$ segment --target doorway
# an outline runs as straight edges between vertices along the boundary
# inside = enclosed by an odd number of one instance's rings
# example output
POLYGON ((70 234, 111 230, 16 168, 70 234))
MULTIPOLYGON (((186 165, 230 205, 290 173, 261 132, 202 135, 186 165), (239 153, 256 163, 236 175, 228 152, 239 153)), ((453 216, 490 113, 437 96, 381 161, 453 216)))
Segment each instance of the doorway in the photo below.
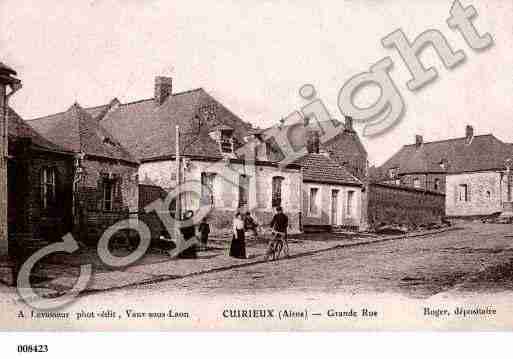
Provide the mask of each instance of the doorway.
POLYGON ((339 225, 339 203, 338 205, 339 199, 339 195, 340 191, 337 189, 332 189, 331 194, 331 225, 335 225, 333 226, 339 225))

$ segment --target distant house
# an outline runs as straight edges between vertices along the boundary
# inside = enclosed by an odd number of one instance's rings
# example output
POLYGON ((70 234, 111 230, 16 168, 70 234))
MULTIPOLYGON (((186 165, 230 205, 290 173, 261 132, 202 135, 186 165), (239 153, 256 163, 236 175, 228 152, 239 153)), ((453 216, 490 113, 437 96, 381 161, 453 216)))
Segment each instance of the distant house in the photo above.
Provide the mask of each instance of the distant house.
MULTIPOLYGON (((214 229, 229 228, 235 212, 250 210, 260 223, 268 224, 272 217, 274 207, 281 206, 289 216, 291 230, 298 231, 300 222, 300 188, 302 180, 300 166, 293 164, 282 169, 267 155, 261 156, 265 151, 265 145, 256 137, 251 125, 241 119, 201 88, 174 94, 170 77, 156 77, 154 98, 123 104, 115 99, 107 105, 95 108, 97 119, 104 128, 116 135, 116 139, 140 162, 139 173, 141 188, 142 204, 147 204, 162 196, 160 188, 168 192, 177 185, 176 170, 176 127, 180 128, 178 148, 182 160, 181 183, 188 181, 197 187, 183 198, 182 207, 195 211, 201 206, 210 206, 210 220, 214 229), (251 159, 240 153, 241 148, 260 154, 251 159)), ((162 230, 153 227, 153 232, 162 230)))
POLYGON ((104 230, 121 219, 127 218, 138 211, 138 161, 119 143, 117 139, 102 126, 97 118, 93 117, 100 110, 96 108, 85 110, 78 104, 74 104, 67 111, 29 121, 31 125, 47 139, 75 155, 74 171, 68 175, 73 184, 74 219, 73 228, 76 235, 85 242, 94 242, 99 239, 104 230))
POLYGON ((416 136, 416 144, 405 146, 374 172, 375 178, 382 182, 399 184, 444 193, 446 197, 446 215, 451 216, 471 216, 485 215, 502 211, 504 203, 512 200, 508 196, 508 187, 505 161, 513 156, 513 146, 500 140, 491 134, 483 135, 474 135, 473 126, 467 126, 465 137, 432 142, 423 142, 422 136, 416 136))
POLYGON ((360 228, 362 219, 361 214, 363 183, 332 159, 328 153, 310 153, 296 162, 301 165, 303 172, 303 227, 307 230, 316 230, 328 227, 331 229, 338 228, 356 229, 360 228))

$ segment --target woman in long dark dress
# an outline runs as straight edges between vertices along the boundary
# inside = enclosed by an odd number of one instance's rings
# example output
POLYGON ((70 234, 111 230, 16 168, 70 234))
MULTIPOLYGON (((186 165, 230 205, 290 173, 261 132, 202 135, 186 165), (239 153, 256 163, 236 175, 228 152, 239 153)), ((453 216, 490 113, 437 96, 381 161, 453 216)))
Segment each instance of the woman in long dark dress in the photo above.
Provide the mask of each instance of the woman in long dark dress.
POLYGON ((233 221, 233 236, 230 249, 230 256, 236 258, 242 259, 246 259, 245 237, 244 228, 244 221, 243 221, 240 213, 237 213, 233 221))

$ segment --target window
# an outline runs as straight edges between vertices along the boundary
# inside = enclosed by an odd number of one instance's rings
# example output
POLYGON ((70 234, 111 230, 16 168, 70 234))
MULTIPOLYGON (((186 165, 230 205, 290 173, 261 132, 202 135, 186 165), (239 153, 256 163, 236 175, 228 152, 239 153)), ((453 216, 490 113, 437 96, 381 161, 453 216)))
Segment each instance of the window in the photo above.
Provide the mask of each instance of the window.
POLYGON ((213 205, 214 203, 214 187, 215 173, 211 173, 203 172, 201 174, 201 197, 200 202, 201 200, 201 205, 213 205))
POLYGON ((457 197, 460 202, 467 202, 470 200, 469 195, 469 189, 467 184, 460 184, 458 187, 458 197, 457 197))
POLYGON ((272 178, 272 207, 276 207, 281 206, 282 200, 282 183, 284 178, 282 177, 277 176, 272 178))
POLYGON ((396 168, 390 168, 388 171, 389 176, 391 179, 395 179, 397 177, 398 169, 396 168))
POLYGON ((215 123, 217 119, 217 107, 215 103, 210 103, 212 104, 207 104, 202 106, 199 108, 199 112, 202 118, 208 123, 215 123))
POLYGON ((318 188, 310 188, 309 201, 309 211, 310 215, 318 215, 319 213, 319 198, 318 194, 319 190, 318 188))
POLYGON ((46 167, 42 169, 41 180, 42 208, 45 209, 51 206, 56 204, 56 172, 54 168, 48 168, 46 167))
POLYGON ((267 160, 272 161, 281 161, 284 157, 281 152, 280 149, 279 145, 277 143, 274 139, 275 138, 271 138, 267 140, 266 140, 265 144, 267 160))
POLYGON ((233 132, 232 130, 225 130, 221 131, 221 137, 220 141, 221 151, 223 153, 233 153, 234 149, 233 132))
POLYGON ((243 207, 247 205, 249 200, 249 176, 245 175, 240 175, 239 178, 239 207, 243 207))
POLYGON ((105 178, 103 181, 103 209, 106 211, 112 211, 114 207, 113 205, 114 203, 115 191, 116 185, 116 181, 112 179, 105 178))
POLYGON ((491 191, 487 190, 489 191, 486 191, 486 197, 489 201, 491 198, 491 191))
POLYGON ((421 187, 421 183, 419 178, 414 178, 413 183, 413 187, 415 188, 419 188, 421 187))
POLYGON ((440 178, 439 180, 438 178, 434 180, 434 189, 435 191, 439 191, 440 189, 440 178))
POLYGON ((353 204, 354 200, 354 191, 348 191, 347 194, 347 198, 346 209, 347 217, 353 217, 354 213, 354 208, 353 204))

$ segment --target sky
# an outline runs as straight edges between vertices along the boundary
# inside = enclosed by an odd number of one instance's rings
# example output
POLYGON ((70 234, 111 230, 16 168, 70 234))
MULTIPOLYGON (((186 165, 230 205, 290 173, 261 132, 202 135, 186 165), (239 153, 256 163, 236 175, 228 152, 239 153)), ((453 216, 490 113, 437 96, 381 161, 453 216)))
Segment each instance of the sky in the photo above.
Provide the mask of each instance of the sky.
MULTIPOLYGON (((423 135, 425 142, 464 136, 466 124, 473 125, 476 134, 492 133, 505 142, 513 142, 513 0, 461 0, 463 6, 473 5, 479 14, 473 21, 480 34, 491 33, 495 44, 485 51, 477 52, 470 49, 460 34, 446 25, 453 0, 340 0, 336 1, 278 0, 219 0, 210 2, 191 0, 182 1, 132 0, 44 1, 0 0, 0 60, 15 69, 23 83, 23 89, 12 98, 11 105, 25 120, 65 110, 77 102, 86 107, 104 104, 116 97, 123 103, 153 97, 154 76, 173 76, 173 93, 202 87, 241 118, 261 127, 270 126, 307 104, 298 94, 299 87, 308 83, 312 84, 334 118, 343 119, 337 104, 338 93, 346 81, 388 55, 394 62, 391 76, 406 105, 405 115, 397 126, 380 136, 362 139, 372 164, 379 165, 406 144, 413 143, 415 134, 423 135), (426 67, 433 66, 439 71, 437 80, 414 93, 405 86, 411 76, 398 53, 381 45, 381 39, 399 27, 411 41, 427 29, 438 29, 444 34, 453 50, 464 50, 466 62, 448 71, 431 48, 427 48, 420 56, 426 67)), ((355 100, 361 107, 371 104, 379 97, 379 90, 369 87, 362 90, 355 100)), ((356 122, 355 127, 360 134, 363 125, 356 122)))

